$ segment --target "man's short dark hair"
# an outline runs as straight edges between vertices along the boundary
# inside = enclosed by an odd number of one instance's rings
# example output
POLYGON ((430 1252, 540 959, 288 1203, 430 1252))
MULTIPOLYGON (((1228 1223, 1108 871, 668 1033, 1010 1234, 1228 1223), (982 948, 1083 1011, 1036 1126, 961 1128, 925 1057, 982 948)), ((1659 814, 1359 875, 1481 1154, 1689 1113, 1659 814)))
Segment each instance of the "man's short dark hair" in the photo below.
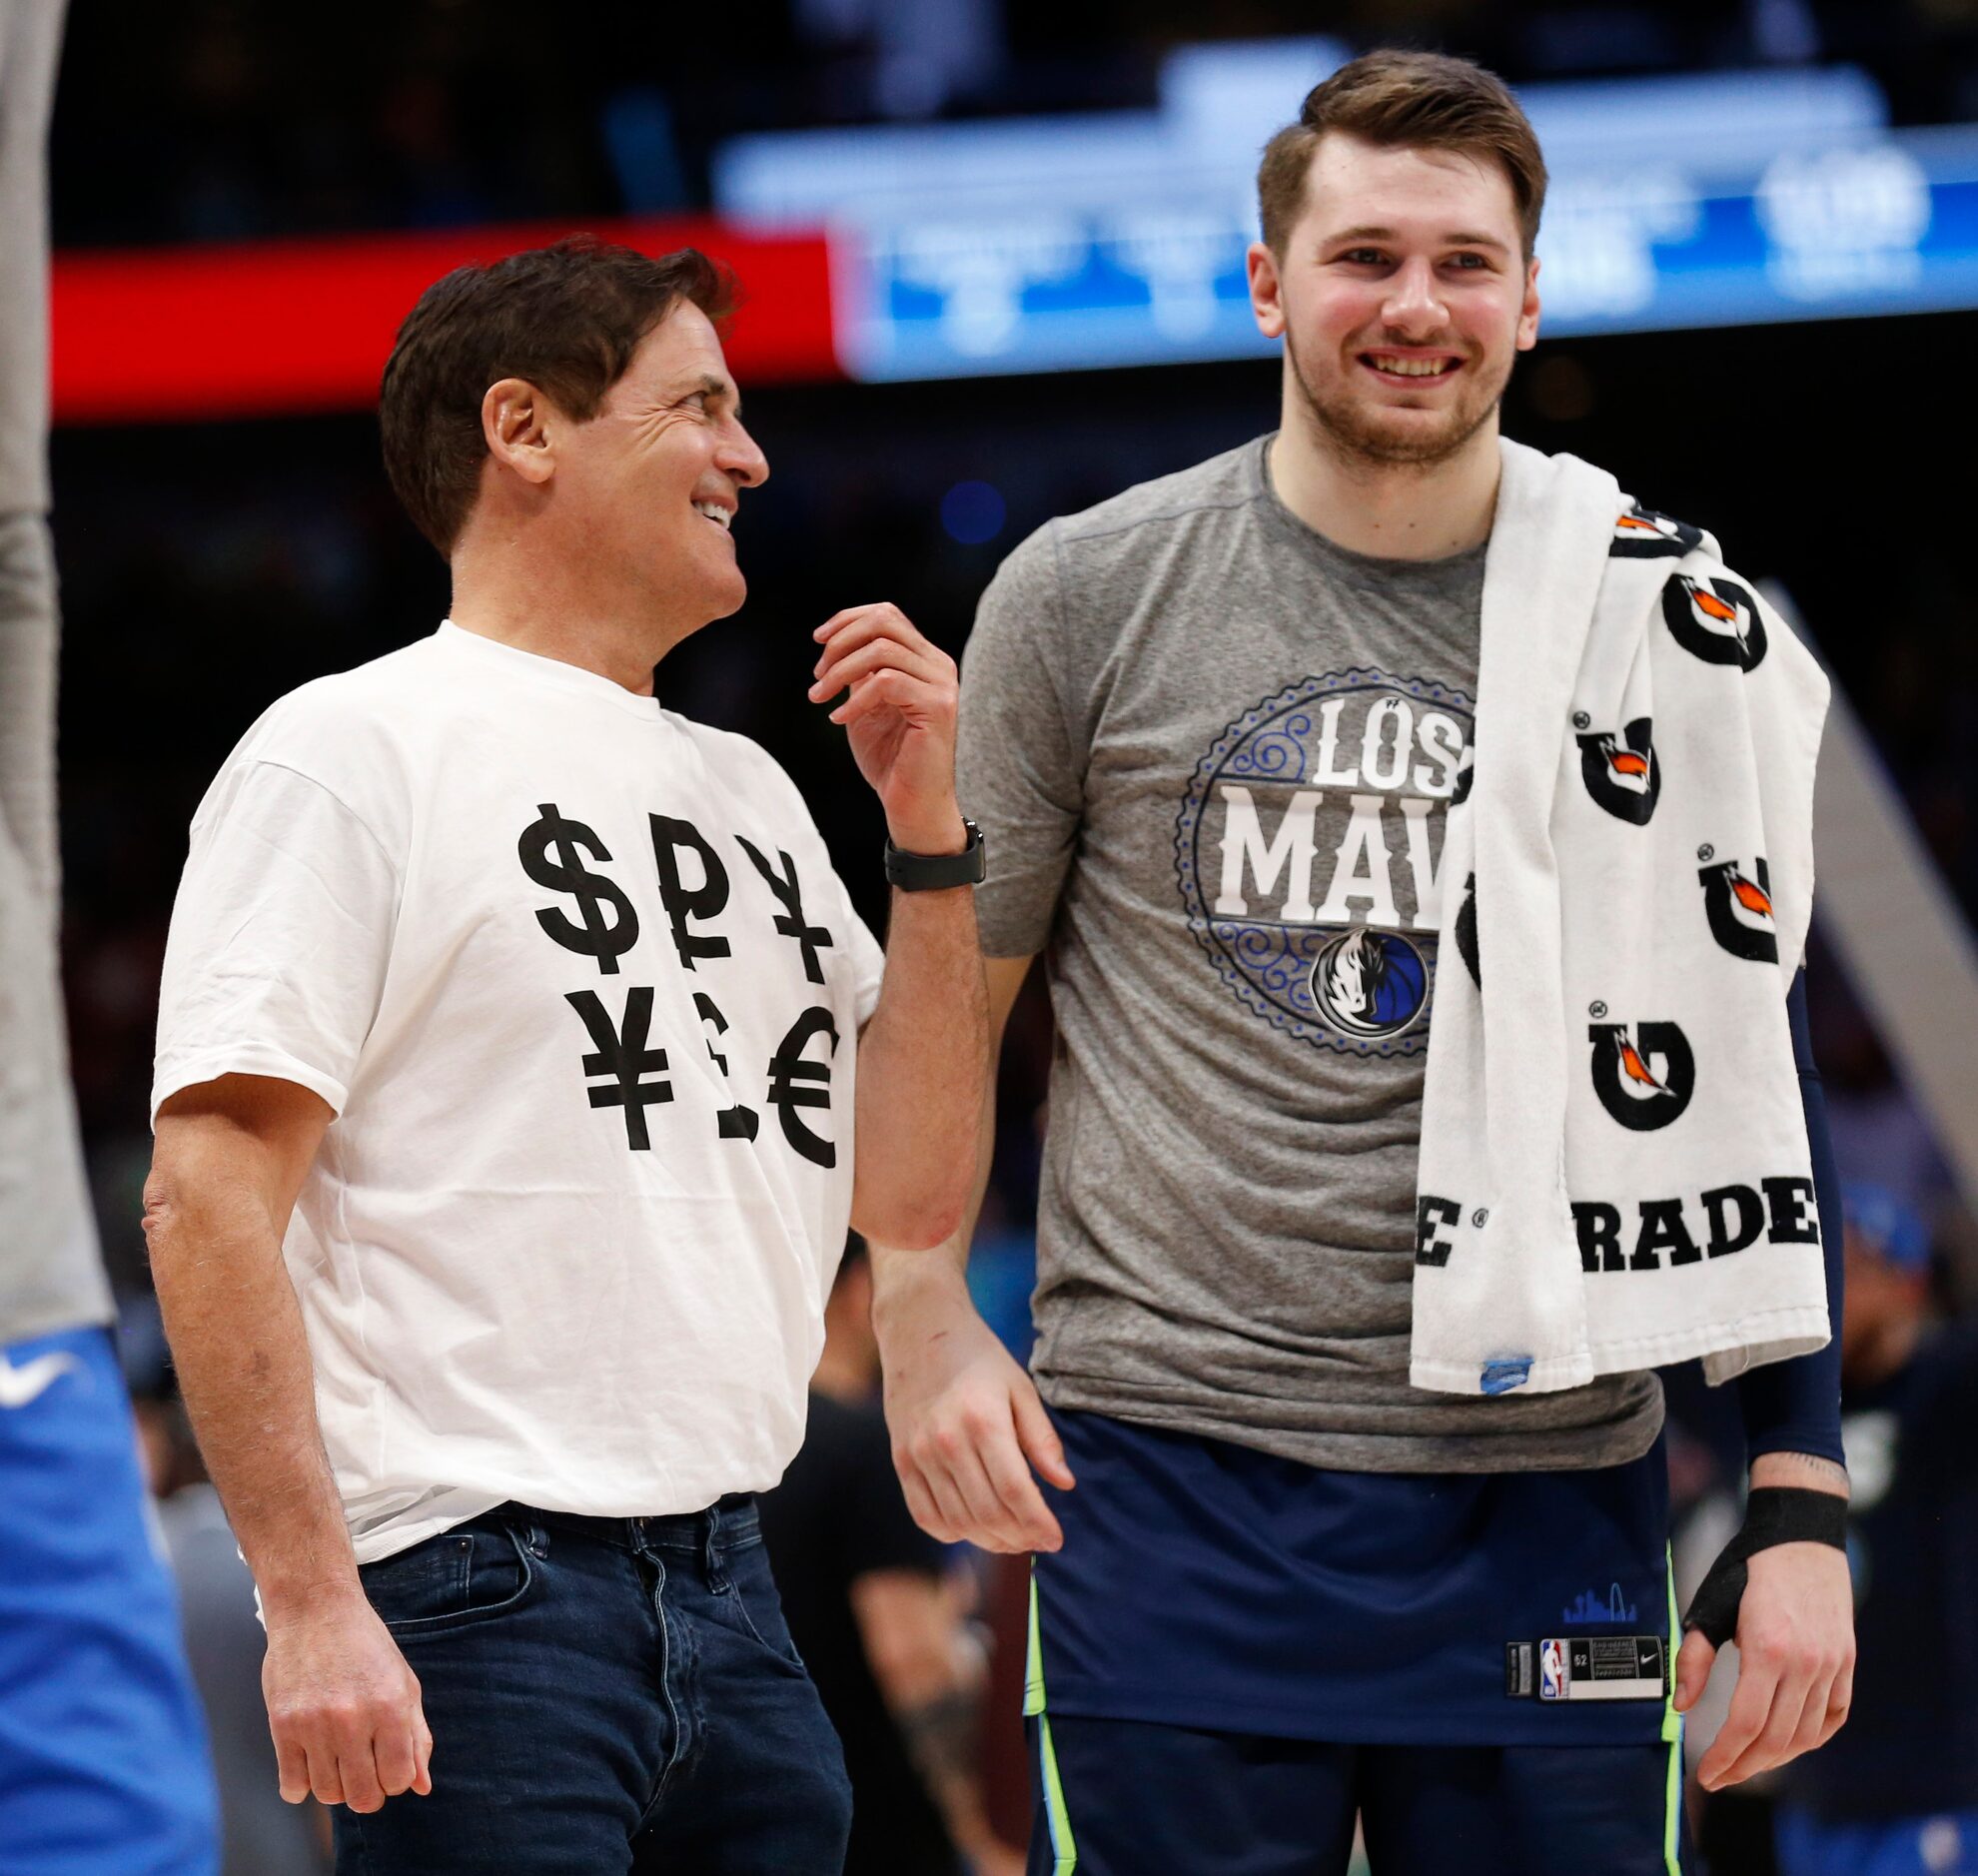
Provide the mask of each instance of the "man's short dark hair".
POLYGON ((1303 209, 1313 154, 1327 131, 1339 131, 1380 147, 1437 149, 1498 163, 1507 177, 1516 207, 1524 256, 1532 255, 1548 180, 1537 138, 1517 101, 1498 77, 1469 60, 1427 52, 1384 50, 1370 53, 1340 68, 1307 95, 1298 120, 1277 133, 1265 147, 1257 180, 1263 240, 1279 258, 1303 209))
POLYGON ((444 556, 450 556, 477 495, 486 449, 481 412, 488 387, 507 377, 524 380, 547 394, 561 412, 580 423, 591 419, 645 337, 680 303, 692 304, 720 326, 735 310, 740 292, 730 271, 689 247, 654 258, 583 234, 487 265, 463 265, 428 288, 404 322, 385 370, 379 408, 385 466, 393 488, 418 527, 444 556))

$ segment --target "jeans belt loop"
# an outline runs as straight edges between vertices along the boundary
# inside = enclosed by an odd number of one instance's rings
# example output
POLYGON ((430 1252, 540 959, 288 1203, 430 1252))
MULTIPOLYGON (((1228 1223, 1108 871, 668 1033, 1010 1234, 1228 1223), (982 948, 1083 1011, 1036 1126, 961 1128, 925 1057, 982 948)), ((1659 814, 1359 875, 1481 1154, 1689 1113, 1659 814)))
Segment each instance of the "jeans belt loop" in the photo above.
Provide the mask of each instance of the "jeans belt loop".
POLYGON ((711 1587, 716 1593, 724 1592, 728 1585, 726 1574, 719 1553, 721 1526, 719 1504, 709 1504, 705 1514, 706 1523, 704 1540, 706 1573, 711 1587))

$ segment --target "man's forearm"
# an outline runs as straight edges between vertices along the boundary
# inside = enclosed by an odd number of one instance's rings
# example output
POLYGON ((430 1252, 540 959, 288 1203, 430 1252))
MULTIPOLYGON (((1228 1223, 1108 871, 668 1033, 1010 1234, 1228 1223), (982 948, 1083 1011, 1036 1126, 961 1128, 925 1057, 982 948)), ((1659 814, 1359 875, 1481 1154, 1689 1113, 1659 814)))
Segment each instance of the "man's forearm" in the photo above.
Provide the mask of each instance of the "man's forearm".
POLYGON ((873 1325, 883 1350, 896 1320, 911 1312, 912 1300, 932 1289, 966 1297, 966 1271, 976 1223, 986 1194, 994 1150, 995 1130, 994 1083, 986 1074, 978 1111, 976 1151, 972 1178, 962 1215, 954 1231, 930 1249, 906 1251, 874 1238, 868 1245, 873 1281, 873 1325))
POLYGON ((298 1304, 276 1237, 262 1209, 250 1195, 157 1201, 145 1216, 154 1277, 182 1392, 208 1468, 269 1613, 333 1595, 360 1592, 352 1546, 316 1418, 312 1366, 298 1304))
POLYGON ((987 1003, 971 887, 893 894, 885 971, 879 1003, 861 1038, 858 1064, 854 1222, 876 1241, 920 1249, 937 1244, 955 1232, 966 1206, 971 1171, 969 1145, 975 1139, 984 1093, 987 1058, 987 1003))

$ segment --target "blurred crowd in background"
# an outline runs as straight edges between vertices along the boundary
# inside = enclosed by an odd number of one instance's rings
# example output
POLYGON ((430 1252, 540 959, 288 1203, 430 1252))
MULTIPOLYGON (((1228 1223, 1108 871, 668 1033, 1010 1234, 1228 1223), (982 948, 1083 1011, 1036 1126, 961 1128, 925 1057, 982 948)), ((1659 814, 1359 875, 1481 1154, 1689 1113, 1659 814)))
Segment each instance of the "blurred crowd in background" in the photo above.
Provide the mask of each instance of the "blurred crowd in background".
POLYGON ((743 0, 701 17, 600 0, 549 19, 524 0, 356 0, 334 16, 237 0, 198 0, 166 10, 107 0, 74 11, 53 151, 57 245, 169 242, 692 208, 708 201, 708 157, 721 140, 750 131, 799 126, 1137 107, 1152 103, 1161 55, 1178 43, 1330 32, 1362 45, 1419 43, 1474 56, 1513 81, 1844 61, 1865 65, 1888 91, 1898 124, 1978 119, 1978 10, 1959 0, 1620 0, 1619 4, 1487 5, 1482 0, 1344 0, 1320 10, 1288 0, 1232 0, 1214 7, 1169 0, 743 0))
MULTIPOLYGON (((1272 0, 1208 8, 1101 0, 740 0, 710 13, 602 1, 549 15, 511 0, 431 0, 321 12, 206 0, 168 9, 85 0, 72 11, 50 165, 57 249, 531 219, 569 223, 706 206, 709 151, 746 129, 1145 106, 1161 54, 1177 41, 1311 31, 1311 10, 1272 0)), ((68 985, 75 1074, 104 1243, 229 1798, 231 1876, 309 1869, 315 1826, 276 1802, 245 1577, 175 1405, 139 1230, 157 977, 190 814, 228 748, 275 696, 429 633, 447 606, 444 568, 392 502, 368 417, 57 431, 53 459, 66 646, 61 727, 68 985)), ((1508 434, 1609 465, 1641 501, 1712 528, 1741 572, 1780 580, 1866 727, 1966 917, 1978 917, 1978 636, 1970 629, 1970 467, 1938 369, 1969 351, 1971 314, 1543 343, 1512 384, 1508 434)), ((889 598, 955 652, 998 559, 1038 524, 1271 429, 1278 368, 1252 363, 931 384, 742 389, 774 476, 743 502, 736 533, 749 602, 667 660, 657 685, 668 706, 759 738, 798 778, 868 920, 883 917, 879 810, 805 692, 812 626, 843 605, 889 598)), ((1978 1661, 1978 1483, 1971 1477, 1978 1242, 1924 1121, 1816 932, 1808 985, 1839 1162, 1850 1192, 1849 1443, 1865 1547, 1861 1701, 1851 1730, 1890 1765, 1936 1756, 1951 1777, 1978 1778, 1978 1683, 1952 1671, 1978 1661), (1937 1630, 1894 1631, 1912 1715, 1878 1734, 1871 1609, 1894 1575, 1935 1597, 1937 1630)), ((1851 59, 1876 75, 1900 124, 1978 120, 1978 7, 1969 0, 1666 0, 1623 6, 1484 7, 1477 0, 1357 0, 1317 23, 1359 44, 1428 43, 1483 58, 1512 81, 1851 59)), ((944 1831, 975 1815, 974 1860, 993 1868, 993 1826, 1020 1840, 1021 1568, 902 1540, 873 1565, 943 1585, 916 1615, 955 1641, 957 1689, 989 1709, 978 1789, 934 1795, 944 1831)), ((1023 1350, 1050 1014, 1034 983, 1012 1026, 1000 1088, 997 1160, 972 1272, 986 1315, 1023 1350)), ((1741 1465, 1732 1407, 1677 1377, 1671 1476, 1699 1569, 1726 1531, 1741 1465)), ((1744 1796, 1704 1820, 1720 1874, 1770 1867, 1744 1796)), ((843 1405, 876 1387, 844 1321, 829 1382, 843 1405)), ((884 1729, 888 1671, 871 1663, 854 1726, 884 1729)), ((805 1562, 778 1556, 795 1624, 805 1562)), ((937 1872, 940 1859, 852 1866, 937 1872)))

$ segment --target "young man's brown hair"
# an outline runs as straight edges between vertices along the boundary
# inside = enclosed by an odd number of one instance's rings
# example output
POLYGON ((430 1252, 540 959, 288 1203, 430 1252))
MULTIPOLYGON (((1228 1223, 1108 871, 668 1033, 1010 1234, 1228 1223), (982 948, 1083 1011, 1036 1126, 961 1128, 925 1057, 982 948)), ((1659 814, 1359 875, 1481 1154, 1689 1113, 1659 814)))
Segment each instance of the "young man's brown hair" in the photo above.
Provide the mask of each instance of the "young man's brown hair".
POLYGON ((719 327, 738 305, 739 289, 726 268, 687 247, 656 258, 580 234, 544 248, 517 253, 494 264, 462 266, 427 289, 403 324, 384 374, 379 415, 388 479, 413 520, 444 556, 450 555, 475 500, 486 451, 481 408, 488 388, 504 378, 519 378, 545 392, 570 419, 586 423, 628 366, 641 341, 682 301, 697 307, 719 327))
POLYGON ((1468 60, 1424 52, 1385 50, 1370 53, 1340 68, 1307 95, 1297 122, 1279 131, 1265 147, 1257 178, 1263 240, 1279 258, 1305 205, 1306 182, 1315 150, 1324 134, 1335 130, 1381 147, 1437 149, 1499 163, 1506 173, 1516 205, 1525 259, 1532 255, 1548 179, 1537 139, 1520 107, 1501 79, 1468 60))

